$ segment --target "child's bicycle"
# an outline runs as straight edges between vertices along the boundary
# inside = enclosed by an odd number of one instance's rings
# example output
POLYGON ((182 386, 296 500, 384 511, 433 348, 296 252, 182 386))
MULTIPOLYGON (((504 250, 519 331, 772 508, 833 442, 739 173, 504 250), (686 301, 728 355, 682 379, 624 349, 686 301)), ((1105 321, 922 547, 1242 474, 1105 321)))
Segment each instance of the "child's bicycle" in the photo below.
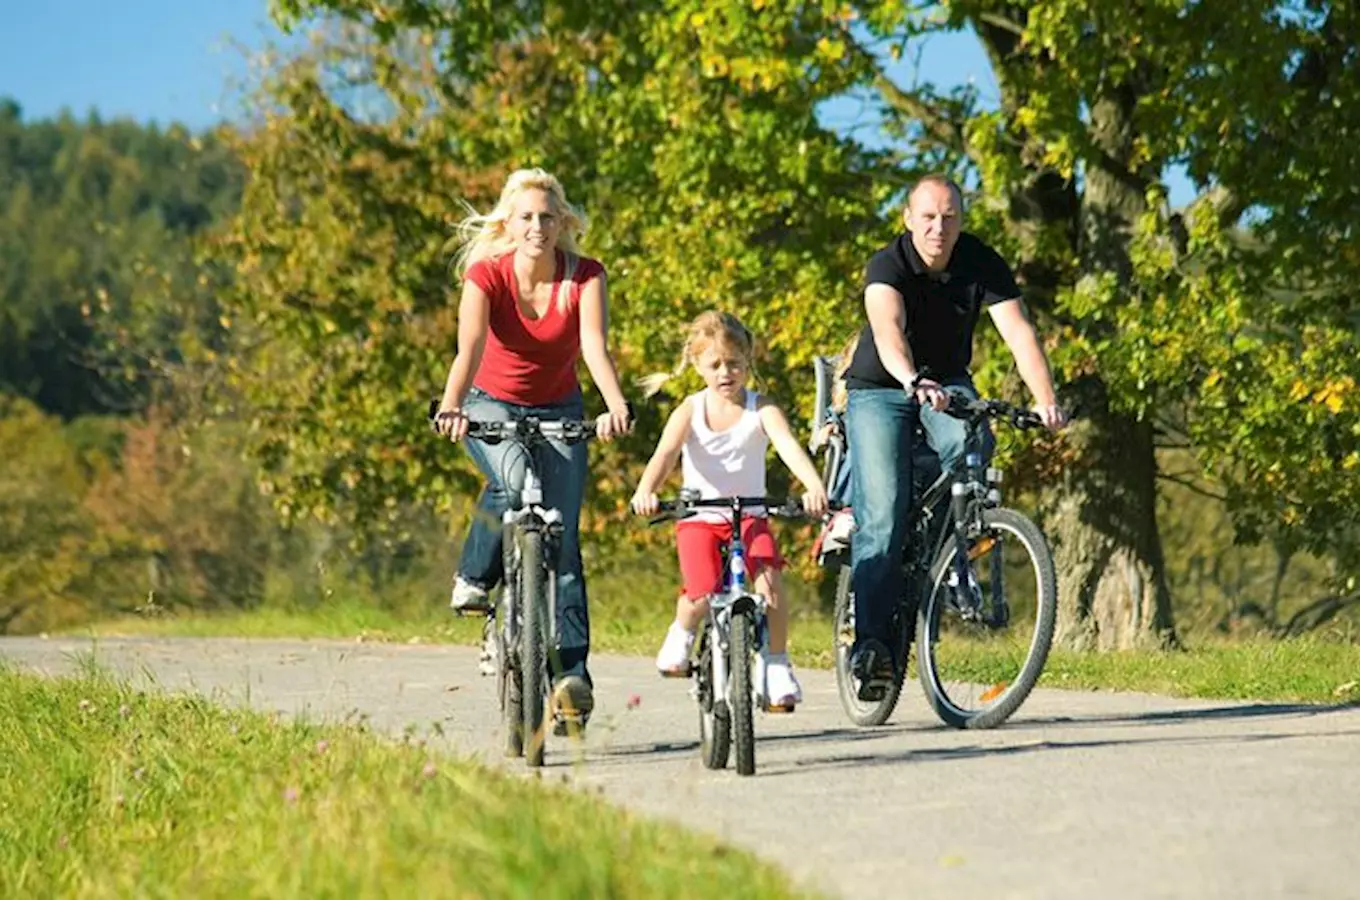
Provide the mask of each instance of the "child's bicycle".
MULTIPOLYGON (((528 417, 510 421, 468 421, 467 436, 493 444, 510 439, 523 448, 525 468, 523 484, 503 517, 504 583, 495 617, 496 658, 498 695, 506 733, 505 753, 509 756, 523 756, 530 767, 543 766, 546 737, 546 711, 551 688, 548 660, 558 647, 556 616, 557 561, 563 527, 561 510, 543 507, 542 483, 537 473, 535 452, 553 440, 569 444, 586 442, 595 436, 595 423, 587 420, 544 420, 528 417)), ((555 710, 555 733, 564 734, 584 723, 571 711, 555 710)), ((429 415, 432 425, 438 401, 431 404, 429 415)))
POLYGON ((692 693, 698 700, 702 759, 707 769, 725 768, 734 745, 737 772, 743 776, 755 773, 754 710, 773 711, 765 694, 764 678, 752 675, 760 670, 760 650, 766 638, 766 599, 749 588, 740 523, 743 510, 763 506, 769 515, 790 518, 805 516, 801 505, 792 500, 782 502, 765 497, 729 497, 706 499, 682 490, 679 499, 660 502, 661 513, 650 520, 652 524, 685 518, 701 509, 727 509, 733 520, 732 536, 724 550, 724 576, 721 590, 709 596, 710 606, 695 644, 698 658, 691 662, 692 693))
MULTIPOLYGON (((919 678, 928 701, 943 723, 959 728, 992 728, 1006 721, 1027 698, 1043 670, 1053 637, 1057 605, 1056 577, 1051 553, 1042 531, 1022 513, 1001 506, 1001 470, 984 465, 981 449, 984 423, 993 419, 1021 429, 1043 427, 1036 414, 997 400, 977 400, 955 393, 947 412, 966 423, 965 465, 955 474, 941 473, 938 457, 926 446, 918 426, 915 443, 913 498, 906 536, 900 597, 891 622, 896 670, 894 681, 878 696, 861 701, 848 662, 855 634, 855 599, 851 584, 852 510, 833 516, 813 549, 822 566, 838 572, 834 618, 834 649, 839 692, 846 714, 858 725, 880 725, 893 713, 902 688, 910 649, 915 644, 919 678)), ((834 431, 826 449, 827 480, 832 484, 847 456, 843 430, 834 431)), ((826 422, 827 364, 818 360, 819 427, 826 422)))

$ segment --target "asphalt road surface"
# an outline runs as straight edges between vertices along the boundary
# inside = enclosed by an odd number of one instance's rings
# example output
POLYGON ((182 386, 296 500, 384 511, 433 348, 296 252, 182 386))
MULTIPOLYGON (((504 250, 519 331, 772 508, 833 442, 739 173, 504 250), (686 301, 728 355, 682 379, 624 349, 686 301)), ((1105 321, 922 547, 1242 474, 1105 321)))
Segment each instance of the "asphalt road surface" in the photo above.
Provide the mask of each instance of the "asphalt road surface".
MULTIPOLYGON (((567 778, 634 810, 684 823, 755 851, 809 887, 844 897, 969 898, 1360 898, 1360 707, 1333 708, 1283 703, 1202 702, 1133 694, 1037 690, 1011 722, 994 731, 958 732, 939 725, 916 688, 908 688, 890 724, 876 729, 855 729, 841 713, 831 672, 801 670, 806 701, 795 714, 757 719, 757 776, 705 770, 698 757, 697 714, 684 682, 660 680, 646 658, 594 656, 597 706, 585 743, 550 738, 545 776, 567 778)), ((70 670, 77 655, 92 651, 102 665, 167 689, 194 689, 233 703, 326 721, 364 713, 375 728, 426 730, 437 721, 456 750, 522 773, 523 763, 500 758, 493 680, 479 677, 472 648, 343 642, 168 639, 107 640, 0 638, 0 658, 54 675, 70 670)))

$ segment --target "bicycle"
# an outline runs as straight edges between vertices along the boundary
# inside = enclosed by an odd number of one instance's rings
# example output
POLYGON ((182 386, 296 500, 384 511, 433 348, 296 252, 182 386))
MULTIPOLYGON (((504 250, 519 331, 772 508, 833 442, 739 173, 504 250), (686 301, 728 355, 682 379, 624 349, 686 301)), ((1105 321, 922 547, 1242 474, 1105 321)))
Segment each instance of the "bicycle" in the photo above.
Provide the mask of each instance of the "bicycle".
MULTIPOLYGON (((542 507, 543 495, 534 452, 554 440, 571 445, 591 440, 596 434, 594 421, 570 419, 548 420, 527 417, 514 420, 468 420, 467 436, 494 444, 510 439, 524 451, 525 473, 520 489, 502 518, 504 581, 495 615, 497 693, 506 733, 504 749, 507 756, 524 756, 527 765, 538 768, 544 764, 547 707, 550 686, 548 659, 558 646, 556 607, 557 561, 564 526, 560 509, 542 507)), ((578 732, 585 722, 568 711, 556 710, 555 734, 578 732)), ((430 403, 429 420, 433 427, 439 401, 430 403)))
POLYGON ((805 516, 801 505, 792 500, 783 503, 766 497, 726 497, 701 499, 694 493, 683 491, 678 499, 660 502, 661 514, 651 517, 650 524, 685 518, 701 509, 728 509, 732 517, 732 536, 724 549, 723 582, 719 590, 709 596, 709 608, 695 643, 697 662, 691 662, 689 675, 695 680, 691 690, 699 705, 701 759, 707 769, 723 769, 734 754, 738 775, 751 775, 755 773, 754 708, 771 711, 763 677, 753 678, 753 668, 760 672, 759 652, 767 637, 766 615, 767 599, 748 588, 744 543, 741 536, 741 511, 763 506, 768 515, 790 518, 805 516))
MULTIPOLYGON (((911 646, 915 644, 919 679, 932 709, 945 724, 958 728, 993 728, 1005 722, 1024 702, 1040 676, 1051 647, 1057 612, 1056 578, 1051 551, 1040 529, 1023 513, 1001 506, 1001 470, 983 465, 982 428, 989 419, 1025 429, 1044 427, 1037 414, 998 400, 976 400, 955 392, 947 411, 966 424, 964 467, 955 474, 941 472, 938 457, 927 447, 919 424, 913 440, 913 503, 904 552, 902 594, 890 621, 896 676, 880 697, 860 701, 848 662, 855 635, 854 604, 845 523, 832 518, 818 539, 813 551, 822 567, 839 567, 834 612, 835 667, 841 704, 855 725, 871 726, 883 724, 894 711, 902 689, 911 646)), ((842 430, 833 429, 826 454, 827 483, 833 483, 848 450, 842 430)), ((818 428, 835 416, 825 407, 830 361, 818 359, 818 428)))

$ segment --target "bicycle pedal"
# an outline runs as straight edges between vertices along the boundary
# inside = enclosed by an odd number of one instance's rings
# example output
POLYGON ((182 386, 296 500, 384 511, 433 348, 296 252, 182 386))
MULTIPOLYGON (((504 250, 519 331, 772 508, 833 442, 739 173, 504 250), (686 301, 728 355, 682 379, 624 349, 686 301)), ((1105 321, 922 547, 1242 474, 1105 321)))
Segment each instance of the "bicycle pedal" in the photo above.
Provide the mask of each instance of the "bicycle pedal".
POLYGON ((772 714, 792 714, 795 710, 797 706, 793 703, 773 705, 766 704, 765 712, 772 714))

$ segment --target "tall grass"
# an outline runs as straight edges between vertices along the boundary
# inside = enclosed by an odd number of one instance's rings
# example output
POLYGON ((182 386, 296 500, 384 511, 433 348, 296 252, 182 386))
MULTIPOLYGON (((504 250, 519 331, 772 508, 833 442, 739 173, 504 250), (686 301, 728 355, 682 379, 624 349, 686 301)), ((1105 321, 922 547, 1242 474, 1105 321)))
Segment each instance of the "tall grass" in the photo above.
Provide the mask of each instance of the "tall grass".
POLYGON ((669 825, 641 820, 581 793, 499 774, 410 740, 397 745, 355 728, 319 727, 216 706, 204 698, 139 692, 91 671, 71 680, 49 681, 0 669, 0 896, 151 897, 307 897, 402 896, 564 898, 595 897, 796 896, 784 876, 746 854, 669 825))

